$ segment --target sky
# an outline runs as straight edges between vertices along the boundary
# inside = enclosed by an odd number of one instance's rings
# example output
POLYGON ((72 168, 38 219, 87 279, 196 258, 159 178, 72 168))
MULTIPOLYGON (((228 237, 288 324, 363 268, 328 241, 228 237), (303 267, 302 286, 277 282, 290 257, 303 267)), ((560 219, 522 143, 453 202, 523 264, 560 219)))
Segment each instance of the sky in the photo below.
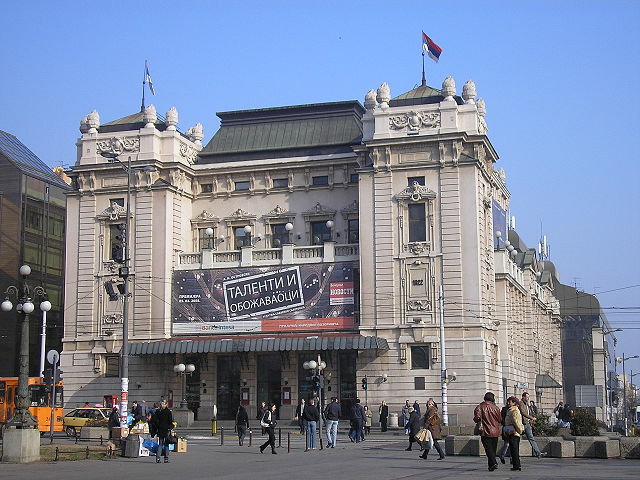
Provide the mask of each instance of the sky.
MULTIPOLYGON (((473 79, 486 105, 490 140, 501 157, 495 167, 505 169, 517 231, 530 248, 536 246, 542 231, 548 238, 551 256, 562 282, 596 295, 614 329, 619 327, 616 355, 640 355, 640 232, 639 155, 640 109, 640 50, 637 33, 640 22, 640 1, 603 0, 411 2, 407 1, 173 1, 7 1, 0 7, 4 20, 0 38, 3 48, 0 78, 0 128, 15 135, 50 166, 75 164, 80 119, 96 108, 103 124, 140 110, 144 62, 148 60, 156 95, 147 94, 147 105, 153 103, 161 115, 174 105, 178 110, 182 132, 200 121, 205 127, 205 144, 219 127, 215 112, 356 99, 363 103, 366 92, 387 81, 394 97, 414 88, 421 82, 421 33, 422 29, 444 50, 438 63, 426 58, 427 84, 438 89, 446 76, 454 76, 459 95, 465 80, 473 79)), ((640 371, 639 359, 627 361, 627 370, 640 371)))

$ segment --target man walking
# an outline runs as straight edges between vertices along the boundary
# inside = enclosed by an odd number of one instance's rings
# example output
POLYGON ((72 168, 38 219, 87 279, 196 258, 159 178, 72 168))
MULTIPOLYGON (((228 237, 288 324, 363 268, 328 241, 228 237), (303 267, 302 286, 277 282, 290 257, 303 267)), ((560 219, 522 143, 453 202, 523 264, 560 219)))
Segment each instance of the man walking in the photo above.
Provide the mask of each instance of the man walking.
POLYGON ((325 409, 326 430, 327 446, 329 448, 335 448, 337 439, 338 423, 341 416, 341 408, 337 400, 337 397, 332 397, 330 402, 325 409))
POLYGON ((496 459, 496 454, 498 439, 501 435, 501 427, 502 417, 500 409, 495 404, 495 395, 491 392, 487 392, 484 397, 484 401, 477 406, 474 410, 474 422, 477 424, 480 431, 481 441, 484 447, 488 462, 488 471, 494 471, 498 466, 496 459))
POLYGON ((410 411, 409 413, 409 408, 411 408, 411 405, 409 404, 409 400, 406 400, 405 404, 402 409, 401 413, 402 417, 402 425, 405 429, 405 434, 409 434, 407 425, 409 421, 410 411))
POLYGON ((351 440, 358 443, 364 440, 363 431, 364 424, 366 419, 363 407, 360 404, 360 399, 356 398, 354 405, 352 407, 350 414, 350 419, 353 431, 350 434, 351 440))
POLYGON ((318 408, 315 405, 315 400, 311 399, 308 404, 304 408, 303 413, 303 417, 306 423, 307 427, 307 448, 305 451, 316 448, 316 438, 317 424, 320 420, 320 416, 318 408))
POLYGON ((541 452, 534 438, 532 431, 532 424, 535 423, 536 419, 530 409, 529 395, 526 391, 522 395, 522 399, 519 406, 520 411, 525 430, 524 435, 528 440, 532 448, 533 456, 540 458, 546 456, 546 453, 541 452))

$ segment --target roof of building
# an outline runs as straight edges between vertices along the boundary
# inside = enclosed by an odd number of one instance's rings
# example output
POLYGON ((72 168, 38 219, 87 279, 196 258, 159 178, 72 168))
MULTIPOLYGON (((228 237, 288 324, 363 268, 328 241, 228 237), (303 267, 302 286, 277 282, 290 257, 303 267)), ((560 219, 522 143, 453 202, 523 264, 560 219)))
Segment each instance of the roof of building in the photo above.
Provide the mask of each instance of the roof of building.
POLYGON ((8 161, 25 174, 39 179, 45 182, 59 186, 63 188, 69 188, 69 186, 56 175, 49 166, 48 166, 28 148, 13 135, 1 130, 0 131, 0 155, 4 156, 8 161))
MULTIPOLYGON (((98 129, 100 133, 106 133, 123 131, 136 130, 143 128, 146 124, 144 120, 144 111, 140 111, 133 114, 112 121, 101 125, 98 129)), ((161 116, 159 114, 154 126, 160 131, 166 130, 167 126, 161 116)))
POLYGON ((226 112, 216 113, 221 120, 220 128, 200 153, 201 163, 262 158, 267 158, 277 152, 278 156, 287 157, 327 153, 351 152, 351 146, 361 142, 362 134, 362 125, 361 118, 365 110, 358 101, 345 101, 226 112))
POLYGON ((560 303, 560 312, 561 316, 600 316, 601 308, 598 300, 594 295, 580 291, 571 286, 562 284, 558 282, 555 287, 554 294, 560 303))
MULTIPOLYGON (((441 90, 426 85, 418 87, 394 98, 389 101, 389 106, 394 107, 441 103, 445 97, 441 90)), ((457 104, 462 105, 464 102, 462 98, 458 96, 453 96, 457 104)))

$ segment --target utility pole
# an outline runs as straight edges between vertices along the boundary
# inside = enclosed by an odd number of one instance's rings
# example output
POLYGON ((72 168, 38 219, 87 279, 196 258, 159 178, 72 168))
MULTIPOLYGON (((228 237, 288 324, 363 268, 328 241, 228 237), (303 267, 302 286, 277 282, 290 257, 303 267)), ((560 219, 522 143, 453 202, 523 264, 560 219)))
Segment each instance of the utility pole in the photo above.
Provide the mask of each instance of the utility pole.
POLYGON ((440 325, 440 333, 441 377, 442 407, 442 417, 443 423, 446 427, 448 424, 448 377, 446 365, 445 327, 444 324, 444 293, 443 286, 439 285, 439 303, 440 325))

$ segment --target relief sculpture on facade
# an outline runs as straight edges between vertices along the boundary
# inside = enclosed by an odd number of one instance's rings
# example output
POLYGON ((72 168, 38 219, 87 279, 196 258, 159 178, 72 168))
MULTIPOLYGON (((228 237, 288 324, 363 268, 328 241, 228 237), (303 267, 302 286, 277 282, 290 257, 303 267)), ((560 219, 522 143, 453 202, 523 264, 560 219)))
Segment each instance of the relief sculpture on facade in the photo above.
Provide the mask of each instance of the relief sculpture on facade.
POLYGON ((128 153, 139 152, 140 148, 140 141, 139 137, 114 137, 103 140, 97 142, 97 154, 105 156, 118 156, 126 152, 128 153))
POLYGON ((401 129, 406 128, 409 130, 416 130, 422 128, 439 128, 441 123, 440 112, 421 112, 411 111, 411 112, 389 117, 389 124, 391 129, 401 129))

